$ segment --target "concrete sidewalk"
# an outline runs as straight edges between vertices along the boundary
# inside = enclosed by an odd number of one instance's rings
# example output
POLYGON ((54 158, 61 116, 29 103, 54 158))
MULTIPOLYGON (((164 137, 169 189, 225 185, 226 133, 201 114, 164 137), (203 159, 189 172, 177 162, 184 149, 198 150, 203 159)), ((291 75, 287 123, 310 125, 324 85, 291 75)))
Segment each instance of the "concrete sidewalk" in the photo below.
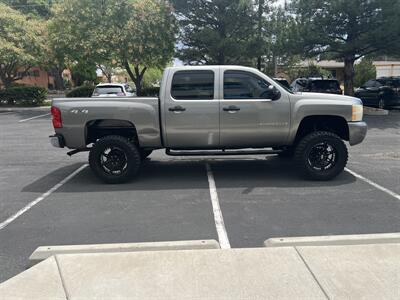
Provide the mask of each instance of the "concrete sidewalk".
POLYGON ((0 285, 0 299, 182 299, 348 299, 400 299, 400 244, 388 244, 317 246, 300 246, 244 249, 212 250, 184 250, 137 252, 80 254, 63 254, 53 256, 0 285))

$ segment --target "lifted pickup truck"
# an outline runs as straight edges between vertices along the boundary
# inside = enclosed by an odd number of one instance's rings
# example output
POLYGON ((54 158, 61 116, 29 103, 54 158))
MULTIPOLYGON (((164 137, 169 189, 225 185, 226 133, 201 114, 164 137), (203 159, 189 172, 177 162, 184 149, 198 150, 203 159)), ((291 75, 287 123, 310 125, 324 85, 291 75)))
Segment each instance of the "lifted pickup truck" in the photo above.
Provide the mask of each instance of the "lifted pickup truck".
POLYGON ((348 153, 344 141, 348 141, 350 145, 355 145, 363 141, 367 131, 367 125, 362 121, 363 107, 360 99, 338 95, 310 93, 294 93, 280 85, 264 74, 253 68, 237 66, 200 66, 198 67, 172 67, 165 70, 158 98, 127 97, 101 98, 79 98, 57 99, 53 101, 51 110, 56 134, 50 137, 53 145, 57 147, 75 149, 69 155, 82 151, 90 151, 89 158, 90 167, 99 178, 108 183, 119 183, 128 181, 137 174, 143 159, 151 154, 152 150, 165 148, 167 155, 177 156, 192 155, 278 154, 282 156, 293 156, 297 169, 312 180, 330 180, 343 171, 348 159, 348 153))

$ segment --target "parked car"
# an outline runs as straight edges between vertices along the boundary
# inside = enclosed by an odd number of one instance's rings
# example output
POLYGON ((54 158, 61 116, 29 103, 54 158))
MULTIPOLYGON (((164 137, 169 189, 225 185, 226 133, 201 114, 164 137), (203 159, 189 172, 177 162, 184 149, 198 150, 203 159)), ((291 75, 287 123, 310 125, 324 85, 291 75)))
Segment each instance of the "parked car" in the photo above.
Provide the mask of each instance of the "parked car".
POLYGON ((368 81, 363 85, 355 91, 355 96, 362 100, 364 105, 378 107, 383 109, 392 106, 400 106, 400 77, 381 77, 376 79, 372 79, 368 81))
POLYGON ((172 156, 182 156, 278 154, 284 156, 293 156, 298 170, 309 178, 316 180, 330 180, 342 172, 348 160, 348 151, 344 141, 348 141, 351 146, 362 142, 367 132, 367 125, 363 120, 363 106, 359 99, 347 96, 312 93, 294 93, 278 84, 261 72, 252 68, 236 66, 192 66, 190 67, 168 67, 164 72, 159 97, 137 97, 97 98, 88 106, 87 98, 54 99, 51 110, 56 134, 50 137, 52 146, 73 148, 69 155, 84 151, 89 151, 89 164, 95 175, 107 183, 118 183, 127 181, 137 174, 142 164, 142 160, 156 149, 166 149, 166 154, 172 156))
POLYGON ((294 92, 310 92, 321 93, 338 94, 342 94, 342 90, 341 90, 339 81, 335 79, 313 78, 299 78, 294 80, 291 86, 294 92))
POLYGON ((123 96, 130 97, 135 96, 135 94, 132 89, 128 84, 122 84, 106 83, 102 83, 97 85, 93 92, 92 97, 125 97, 123 96))
POLYGON ((286 89, 291 89, 291 87, 288 81, 284 78, 273 78, 274 81, 278 83, 284 87, 288 88, 286 89))

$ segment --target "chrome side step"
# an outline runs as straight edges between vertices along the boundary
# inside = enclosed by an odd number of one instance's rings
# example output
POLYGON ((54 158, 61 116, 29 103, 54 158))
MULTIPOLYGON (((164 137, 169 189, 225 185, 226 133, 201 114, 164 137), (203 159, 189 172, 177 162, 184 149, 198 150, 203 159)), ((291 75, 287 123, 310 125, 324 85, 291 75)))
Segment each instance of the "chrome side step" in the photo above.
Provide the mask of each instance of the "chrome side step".
POLYGON ((238 150, 180 150, 168 149, 167 147, 166 152, 165 150, 166 155, 173 156, 213 156, 236 155, 259 155, 278 154, 282 152, 282 150, 268 150, 264 149, 244 150, 242 149, 238 150))

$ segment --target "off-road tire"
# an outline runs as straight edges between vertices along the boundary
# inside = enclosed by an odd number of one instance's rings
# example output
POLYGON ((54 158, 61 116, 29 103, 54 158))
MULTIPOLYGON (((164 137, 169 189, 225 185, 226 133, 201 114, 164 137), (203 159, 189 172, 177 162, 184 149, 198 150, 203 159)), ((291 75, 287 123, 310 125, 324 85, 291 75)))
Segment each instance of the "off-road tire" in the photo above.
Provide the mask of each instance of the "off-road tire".
POLYGON ((141 159, 143 160, 145 159, 152 154, 153 150, 145 150, 141 149, 140 151, 141 159))
POLYGON ((301 174, 305 176, 306 178, 319 181, 326 181, 334 178, 342 172, 347 164, 348 156, 347 147, 341 138, 332 132, 324 131, 316 131, 307 135, 300 140, 296 146, 295 150, 294 159, 296 166, 301 174), (334 165, 330 168, 326 170, 316 170, 309 164, 309 155, 314 146, 321 143, 328 143, 333 147, 336 152, 336 159, 334 165))
POLYGON ((137 146, 124 137, 116 135, 110 135, 102 138, 95 143, 89 154, 89 163, 90 167, 96 176, 106 183, 113 184, 125 183, 130 180, 138 173, 141 163, 141 156, 137 146), (101 157, 106 149, 113 146, 117 147, 123 151, 126 157, 126 168, 119 174, 110 174, 106 172, 103 168, 101 161, 101 157))

